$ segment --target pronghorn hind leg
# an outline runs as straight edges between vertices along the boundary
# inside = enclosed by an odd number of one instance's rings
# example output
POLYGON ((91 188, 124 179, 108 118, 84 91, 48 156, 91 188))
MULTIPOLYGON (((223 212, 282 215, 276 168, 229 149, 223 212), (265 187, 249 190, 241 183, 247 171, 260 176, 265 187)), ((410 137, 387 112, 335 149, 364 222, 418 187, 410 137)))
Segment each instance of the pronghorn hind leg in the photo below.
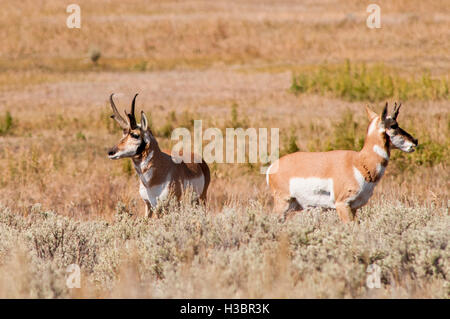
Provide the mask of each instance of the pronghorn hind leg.
POLYGON ((197 198, 193 200, 193 204, 197 205, 198 206, 206 207, 206 198, 202 197, 197 197, 197 198))
POLYGON ((282 220, 283 222, 294 215, 294 213, 299 211, 303 210, 303 207, 299 204, 295 198, 290 198, 288 202, 289 204, 287 208, 283 213, 282 220))
POLYGON ((294 212, 299 211, 303 209, 301 205, 298 203, 296 199, 291 197, 292 198, 287 199, 281 198, 276 198, 275 200, 275 204, 274 211, 280 215, 279 220, 281 222, 283 222, 288 218, 292 216, 294 212))
POLYGON ((359 223, 360 222, 357 218, 357 209, 353 209, 351 210, 352 212, 352 217, 353 219, 351 220, 356 221, 359 223))
POLYGON ((347 203, 339 202, 338 202, 334 205, 336 206, 336 210, 342 222, 346 223, 350 221, 354 221, 354 220, 356 216, 356 209, 352 209, 347 203))
POLYGON ((274 198, 274 204, 273 211, 277 214, 282 214, 288 207, 288 199, 284 197, 274 195, 273 200, 274 198))
POLYGON ((204 191, 198 199, 198 204, 205 206, 206 206, 207 197, 207 193, 205 192, 204 191))

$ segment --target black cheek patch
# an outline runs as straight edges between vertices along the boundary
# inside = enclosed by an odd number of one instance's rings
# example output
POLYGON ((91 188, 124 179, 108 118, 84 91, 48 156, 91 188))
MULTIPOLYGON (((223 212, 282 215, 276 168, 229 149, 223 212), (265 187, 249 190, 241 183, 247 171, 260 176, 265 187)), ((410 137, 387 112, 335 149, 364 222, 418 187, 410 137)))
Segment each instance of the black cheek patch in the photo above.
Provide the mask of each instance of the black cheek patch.
POLYGON ((136 151, 136 155, 139 155, 145 150, 146 144, 143 138, 141 141, 141 142, 136 151))

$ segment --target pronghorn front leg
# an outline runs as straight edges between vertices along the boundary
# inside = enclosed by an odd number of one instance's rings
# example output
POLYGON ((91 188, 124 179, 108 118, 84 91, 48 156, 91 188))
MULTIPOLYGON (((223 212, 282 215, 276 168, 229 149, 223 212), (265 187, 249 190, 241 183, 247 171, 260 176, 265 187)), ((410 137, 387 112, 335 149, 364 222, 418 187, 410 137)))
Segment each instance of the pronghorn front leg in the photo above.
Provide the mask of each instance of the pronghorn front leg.
POLYGON ((342 221, 346 223, 349 221, 353 221, 356 215, 356 209, 352 209, 347 203, 341 202, 336 202, 335 206, 336 208, 336 210, 341 220, 342 221))
POLYGON ((145 217, 150 218, 152 218, 153 212, 152 206, 151 205, 149 201, 144 201, 145 203, 145 217))

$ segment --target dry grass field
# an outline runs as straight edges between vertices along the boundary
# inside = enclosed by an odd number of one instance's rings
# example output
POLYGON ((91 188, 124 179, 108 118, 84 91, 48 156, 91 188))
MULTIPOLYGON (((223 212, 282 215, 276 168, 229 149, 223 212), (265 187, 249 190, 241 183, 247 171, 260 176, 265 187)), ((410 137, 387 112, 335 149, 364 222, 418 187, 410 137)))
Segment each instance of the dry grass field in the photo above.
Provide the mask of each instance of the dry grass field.
POLYGON ((51 0, 0 1, 0 237, 0 298, 164 297, 169 298, 450 298, 450 219, 448 209, 450 201, 450 7, 445 0, 420 1, 416 0, 377 1, 381 8, 381 29, 366 28, 368 2, 325 0, 228 0, 204 1, 139 0, 63 1, 51 0), (280 152, 359 149, 368 123, 363 106, 367 104, 379 112, 384 102, 403 101, 398 123, 419 140, 419 148, 412 155, 393 151, 386 173, 356 224, 341 225, 335 212, 306 211, 282 224, 272 212, 272 199, 257 164, 210 164, 212 178, 206 208, 191 206, 186 198, 181 208, 173 205, 158 219, 143 218, 144 205, 138 194, 138 180, 130 160, 110 161, 106 151, 120 139, 120 129, 111 118, 108 96, 114 91, 121 109, 129 107, 132 96, 138 92, 137 108, 145 110, 160 143, 165 149, 174 144, 169 135, 174 127, 192 127, 192 120, 203 119, 203 127, 272 127, 280 129, 280 152), (81 266, 82 288, 69 290, 65 284, 66 266, 75 263, 81 266), (81 6, 81 29, 66 28, 66 5, 75 2, 81 6), (367 266, 374 263, 381 267, 381 289, 366 288, 367 266), (94 53, 101 53, 97 63, 90 60, 94 53))

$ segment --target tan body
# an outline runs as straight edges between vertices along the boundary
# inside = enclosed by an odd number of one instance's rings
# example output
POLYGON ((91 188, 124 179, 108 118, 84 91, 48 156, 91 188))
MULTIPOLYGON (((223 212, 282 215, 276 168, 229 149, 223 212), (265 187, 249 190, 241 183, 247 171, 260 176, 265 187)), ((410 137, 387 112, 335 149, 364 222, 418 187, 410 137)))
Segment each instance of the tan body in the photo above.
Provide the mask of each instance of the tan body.
MULTIPOLYGON (((311 207, 333 208, 337 210, 340 218, 344 221, 354 220, 356 214, 356 210, 366 204, 373 193, 375 187, 383 175, 389 159, 390 151, 390 137, 384 124, 385 119, 368 110, 370 122, 367 132, 364 146, 360 152, 341 150, 326 152, 299 152, 290 154, 283 157, 269 167, 267 177, 267 182, 273 193, 276 212, 286 214, 290 212, 311 207)), ((408 134, 411 140, 403 141, 402 146, 410 152, 412 145, 417 145, 417 141, 408 134)), ((406 139, 406 134, 402 137, 406 139)))
POLYGON ((145 215, 151 217, 152 210, 171 195, 179 199, 185 190, 190 188, 199 201, 206 202, 207 191, 210 181, 210 173, 208 165, 203 161, 200 163, 175 163, 167 152, 160 151, 159 148, 151 150, 147 149, 139 156, 133 158, 133 163, 140 180, 140 195, 146 204, 146 211, 145 215))

